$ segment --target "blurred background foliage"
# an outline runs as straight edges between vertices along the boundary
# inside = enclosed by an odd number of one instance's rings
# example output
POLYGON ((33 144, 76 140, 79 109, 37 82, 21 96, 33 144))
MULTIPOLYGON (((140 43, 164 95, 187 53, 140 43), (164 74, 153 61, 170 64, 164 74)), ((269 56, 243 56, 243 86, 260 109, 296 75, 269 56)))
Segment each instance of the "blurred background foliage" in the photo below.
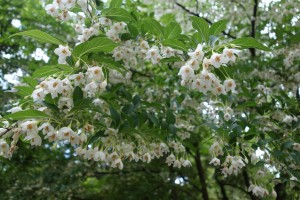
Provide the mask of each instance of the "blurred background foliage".
MULTIPOLYGON (((34 148, 25 143, 21 143, 18 152, 14 154, 11 160, 1 158, 0 167, 1 182, 0 187, 0 199, 142 199, 146 200, 155 199, 203 199, 204 187, 207 191, 210 199, 258 199, 246 191, 249 184, 249 174, 245 171, 239 176, 234 176, 224 179, 219 170, 208 166, 211 157, 208 151, 209 144, 200 142, 211 136, 211 130, 199 125, 197 132, 186 145, 193 164, 192 168, 176 169, 167 166, 163 160, 156 160, 148 164, 124 163, 126 167, 121 171, 109 168, 99 163, 78 158, 68 144, 48 144, 42 147, 34 148)), ((16 37, 8 40, 8 36, 20 31, 35 29, 44 31, 56 37, 70 42, 74 33, 72 27, 58 22, 50 16, 46 14, 39 0, 0 0, 0 77, 3 88, 4 81, 4 75, 15 72, 19 69, 25 74, 30 74, 39 67, 45 65, 45 61, 36 59, 32 54, 40 47, 50 59, 47 64, 55 64, 57 58, 53 52, 55 45, 41 44, 27 38, 16 37), (20 26, 13 26, 13 20, 19 20, 20 26)), ((221 1, 217 3, 208 1, 203 6, 203 13, 208 13, 213 5, 219 4, 213 12, 219 12, 221 18, 227 18, 230 22, 232 34, 239 33, 233 37, 248 36, 256 37, 274 49, 291 48, 299 44, 299 24, 292 22, 294 15, 299 14, 299 10, 284 14, 281 20, 272 20, 281 12, 272 10, 281 6, 286 1, 281 1, 265 6, 263 10, 258 11, 259 19, 253 34, 251 20, 254 5, 259 1, 229 1, 221 1), (233 6, 238 10, 239 18, 234 18, 230 13, 233 6), (275 36, 270 37, 270 33, 275 33, 275 36)), ((278 99, 286 103, 286 107, 291 114, 299 115, 299 103, 292 100, 286 95, 290 92, 297 96, 297 85, 299 81, 292 79, 293 84, 287 86, 290 90, 282 92, 280 96, 272 96, 272 102, 261 104, 256 104, 256 97, 259 92, 255 89, 258 83, 266 80, 256 75, 249 77, 250 73, 255 69, 261 71, 268 69, 273 69, 280 80, 287 80, 294 69, 287 68, 283 62, 285 55, 283 54, 270 58, 249 51, 249 58, 252 53, 252 59, 248 61, 241 61, 235 68, 239 73, 242 91, 240 94, 241 100, 236 106, 246 113, 252 111, 262 114, 268 113, 271 115, 278 99)), ((299 197, 299 185, 292 187, 284 181, 280 181, 275 187, 277 194, 277 199, 291 199, 299 197)), ((252 131, 246 134, 250 139, 256 135, 259 127, 263 126, 263 122, 256 122, 255 116, 249 115, 247 120, 240 118, 240 128, 244 130, 246 126, 252 131)), ((8 84, 6 88, 0 90, 0 104, 3 112, 9 108, 3 106, 16 98, 10 91, 12 85, 8 84)), ((194 1, 179 5, 184 6, 185 10, 179 8, 178 11, 190 16, 200 11, 194 1)), ((137 4, 155 12, 155 6, 142 4, 138 1, 130 5, 133 11, 137 4)), ((176 16, 167 12, 161 19, 162 23, 167 23, 176 16)), ((262 142, 253 145, 261 146, 269 138, 277 138, 271 131, 262 142)), ((273 87, 278 80, 271 79, 264 84, 273 87)), ((277 152, 278 159, 284 161, 284 152, 277 152)), ((224 127, 218 132, 226 134, 228 128, 224 127)), ((211 20, 215 20, 212 15, 203 15, 211 20)), ((299 71, 299 61, 293 63, 299 71)), ((289 177, 282 173, 281 178, 289 177)), ((284 135, 283 130, 276 133, 284 135)), ((291 171, 296 177, 298 172, 291 171)), ((232 144, 237 139, 233 136, 232 144)), ((99 0, 98 5, 103 5, 99 0)), ((164 81, 163 76, 159 81, 164 81)), ((228 69, 228 73, 234 74, 228 69)), ((273 124, 279 124, 275 120, 273 124)), ((292 125, 298 127, 297 123, 292 125)), ((280 91, 280 87, 275 89, 280 91)), ((179 103, 183 100, 179 98, 179 103)))

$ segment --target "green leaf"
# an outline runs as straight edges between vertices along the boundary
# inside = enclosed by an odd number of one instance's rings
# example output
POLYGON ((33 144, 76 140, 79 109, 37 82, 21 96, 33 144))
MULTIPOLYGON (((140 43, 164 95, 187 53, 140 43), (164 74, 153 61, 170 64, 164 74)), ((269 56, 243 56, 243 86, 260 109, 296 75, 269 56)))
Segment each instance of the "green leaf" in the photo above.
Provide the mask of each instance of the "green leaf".
POLYGON ((93 57, 95 58, 95 60, 101 63, 102 63, 109 68, 115 70, 124 75, 125 75, 125 68, 119 63, 111 59, 105 58, 98 56, 93 57))
POLYGON ((144 24, 146 29, 151 33, 157 36, 159 36, 159 37, 164 35, 163 28, 160 23, 157 20, 149 18, 145 20, 144 24))
POLYGON ((161 63, 174 62, 181 62, 182 61, 179 57, 175 56, 172 56, 172 57, 160 59, 162 60, 160 61, 161 63))
POLYGON ((109 8, 117 8, 121 7, 122 3, 122 0, 111 0, 109 8))
POLYGON ((171 110, 167 110, 166 116, 166 120, 168 124, 175 124, 176 120, 175 116, 171 110))
POLYGON ((108 108, 110 109, 110 113, 113 121, 115 122, 116 126, 118 126, 120 124, 121 118, 120 114, 112 107, 108 108))
POLYGON ((33 73, 33 77, 36 78, 40 78, 52 75, 58 75, 67 74, 71 74, 73 72, 73 68, 67 65, 63 64, 59 64, 55 65, 49 65, 42 67, 38 69, 33 73))
POLYGON ((179 24, 175 22, 170 22, 172 23, 169 23, 166 27, 164 31, 165 35, 165 38, 168 39, 173 39, 180 35, 182 31, 182 30, 179 24))
POLYGON ((27 36, 32 38, 38 41, 38 42, 45 43, 61 45, 63 45, 67 43, 63 42, 56 38, 46 33, 39 30, 30 30, 28 31, 27 31, 16 33, 10 36, 9 39, 10 37, 19 36, 27 36))
POLYGON ((16 86, 13 88, 17 89, 17 94, 21 96, 21 97, 30 96, 34 90, 32 87, 26 86, 16 86))
POLYGON ((28 85, 34 88, 38 83, 36 80, 30 77, 24 77, 22 78, 23 82, 27 83, 28 85))
POLYGON ((188 50, 188 49, 184 44, 184 43, 178 40, 172 39, 167 39, 163 41, 162 44, 162 45, 171 47, 175 49, 181 50, 187 52, 188 50))
POLYGON ((237 46, 241 47, 241 49, 250 48, 254 48, 266 51, 271 51, 271 49, 270 49, 259 42, 254 38, 250 37, 246 37, 244 38, 240 38, 236 39, 229 43, 232 44, 233 44, 237 46))
POLYGON ((197 30, 200 34, 202 39, 203 39, 207 42, 208 42, 209 36, 209 32, 210 32, 209 28, 209 24, 202 18, 194 16, 191 17, 192 20, 192 24, 193 28, 197 30))
POLYGON ((124 9, 120 8, 107 8, 109 9, 104 9, 102 12, 102 16, 105 17, 106 17, 113 20, 127 22, 132 21, 133 19, 132 15, 124 9))
POLYGON ((215 35, 215 36, 219 34, 226 29, 226 28, 228 21, 226 20, 221 20, 217 22, 212 24, 210 30, 210 35, 215 35))
POLYGON ((132 24, 128 24, 127 26, 128 30, 133 37, 137 37, 139 33, 139 32, 136 26, 131 23, 132 24))
POLYGON ((72 55, 78 57, 80 57, 88 53, 103 52, 107 53, 112 51, 114 48, 118 46, 118 45, 111 40, 107 38, 103 37, 98 37, 83 43, 75 47, 73 52, 72 55))
POLYGON ((76 86, 73 93, 73 101, 75 102, 80 100, 83 99, 83 93, 82 89, 78 86, 76 86))
POLYGON ((136 106, 140 104, 141 100, 140 96, 139 95, 135 95, 132 100, 132 103, 136 106))
POLYGON ((15 113, 9 114, 3 117, 7 119, 18 120, 22 120, 34 118, 35 119, 45 118, 49 118, 51 117, 46 114, 40 111, 36 110, 23 110, 25 111, 20 111, 15 113))
POLYGON ((197 45, 202 42, 203 38, 202 38, 200 33, 199 32, 195 32, 192 36, 192 39, 196 45, 197 45))

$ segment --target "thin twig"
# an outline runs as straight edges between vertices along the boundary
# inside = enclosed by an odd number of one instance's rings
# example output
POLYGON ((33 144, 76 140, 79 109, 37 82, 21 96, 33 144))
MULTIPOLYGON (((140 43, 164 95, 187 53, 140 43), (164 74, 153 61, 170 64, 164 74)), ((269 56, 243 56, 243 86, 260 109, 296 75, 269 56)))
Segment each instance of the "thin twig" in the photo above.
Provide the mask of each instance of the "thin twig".
MULTIPOLYGON (((200 17, 199 16, 198 14, 191 11, 181 4, 177 2, 174 3, 188 13, 194 16, 200 17)), ((222 33, 230 38, 235 39, 237 38, 229 33, 231 32, 228 32, 222 31, 222 33)), ((214 23, 210 20, 206 18, 202 17, 204 20, 210 24, 214 23)))

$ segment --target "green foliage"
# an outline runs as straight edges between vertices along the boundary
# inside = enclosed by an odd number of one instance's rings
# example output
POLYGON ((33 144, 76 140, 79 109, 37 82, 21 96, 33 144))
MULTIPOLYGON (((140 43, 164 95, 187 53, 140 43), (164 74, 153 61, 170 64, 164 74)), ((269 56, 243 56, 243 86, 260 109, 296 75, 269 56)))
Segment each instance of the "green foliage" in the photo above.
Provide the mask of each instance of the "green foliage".
MULTIPOLYGON (((107 17, 114 22, 127 22, 127 27, 117 36, 121 39, 113 41, 104 36, 109 27, 100 25, 99 34, 76 46, 75 41, 67 41, 73 55, 66 59, 66 64, 55 64, 58 56, 53 54, 53 49, 57 46, 40 44, 26 38, 18 38, 19 44, 15 46, 10 42, 16 38, 7 40, 1 52, 8 52, 15 57, 22 48, 21 54, 30 56, 36 47, 41 47, 50 57, 50 61, 47 65, 28 62, 29 56, 19 66, 30 75, 22 78, 23 85, 16 86, 18 99, 11 94, 0 91, 1 101, 9 102, 3 109, 4 117, 0 122, 4 140, 10 141, 12 124, 18 126, 15 120, 40 119, 40 123, 47 121, 55 125, 55 134, 61 127, 70 127, 81 136, 86 133, 87 141, 81 146, 90 150, 98 148, 109 153, 116 151, 123 152, 124 170, 111 169, 107 162, 95 162, 93 158, 84 153, 84 161, 73 152, 74 147, 62 141, 53 143, 47 142, 41 147, 30 149, 23 132, 17 144, 21 143, 19 152, 15 152, 12 159, 13 164, 3 159, 1 163, 3 182, 0 187, 3 198, 20 199, 29 197, 39 199, 202 199, 257 199, 248 189, 251 183, 262 186, 271 194, 265 198, 272 199, 272 189, 276 190, 279 199, 287 199, 298 198, 300 189, 296 181, 290 180, 292 176, 300 178, 299 167, 299 152, 294 149, 294 143, 300 141, 298 132, 300 120, 286 123, 278 116, 284 115, 299 116, 299 96, 294 91, 298 83, 294 79, 299 61, 294 61, 291 66, 286 66, 288 52, 283 56, 275 49, 292 48, 298 41, 299 27, 291 25, 294 20, 291 14, 283 15, 281 20, 274 22, 269 17, 270 11, 261 12, 262 4, 258 6, 258 16, 248 19, 248 15, 253 12, 253 2, 233 2, 229 5, 218 2, 207 2, 195 6, 196 2, 186 2, 186 6, 177 3, 179 10, 162 1, 156 1, 152 4, 144 4, 140 1, 111 0, 107 3, 95 1, 86 13, 87 17, 84 26, 88 27, 100 17, 107 17), (210 67, 209 71, 219 76, 221 81, 231 78, 235 80, 237 92, 229 92, 225 95, 204 94, 183 85, 178 75, 179 67, 192 59, 187 56, 200 43, 207 43, 202 47, 207 58, 216 53, 222 53, 225 47, 244 49, 243 55, 237 58, 236 63, 229 62, 219 68, 210 67), (70 74, 86 73, 89 66, 100 66, 108 83, 103 86, 94 79, 96 87, 103 87, 95 96, 89 95, 83 83, 73 87, 70 94, 60 94, 54 99, 49 93, 41 102, 33 102, 31 95, 43 78, 52 77, 66 80, 70 74), (140 160, 136 163, 127 162, 131 156, 125 155, 122 145, 129 144, 140 149, 135 152, 142 158, 144 148, 152 148, 153 143, 166 143, 174 153, 174 143, 182 144, 186 148, 185 152, 175 153, 176 159, 184 158, 191 159, 192 167, 178 169, 166 164, 166 154, 157 159, 154 153, 156 149, 151 149, 152 159, 150 164, 140 160), (160 51, 160 57, 165 46, 184 51, 161 59, 158 65, 145 60, 141 55, 145 54, 138 44, 143 40, 147 41, 150 47, 156 45, 160 51), (221 172, 227 155, 242 157, 246 165, 237 176, 224 177, 221 172), (139 52, 136 61, 130 64, 132 57, 126 55, 120 60, 112 58, 112 51, 119 46, 118 50, 132 44, 138 45, 132 50, 139 52), (112 145, 104 146, 109 138, 108 127, 116 129, 115 138, 121 138, 112 145), (215 142, 221 143, 223 155, 214 155, 210 147, 215 142), (24 109, 30 109, 6 115, 6 110, 16 106, 15 102, 24 109), (257 162, 251 160, 259 148, 265 153, 264 158, 257 162), (219 158, 222 165, 214 167, 209 163, 212 157, 219 158), (34 110, 36 106, 43 106, 50 115, 34 110), (277 36, 271 38, 263 31, 267 27, 277 36), (70 107, 64 105, 62 99, 69 98, 74 105, 70 107), (224 120, 228 107, 233 109, 230 119, 224 120), (189 18, 188 14, 198 15, 200 5, 202 17, 193 16, 189 18), (157 7, 163 10, 174 9, 169 13, 160 12, 157 7), (182 134, 189 134, 190 139, 182 139, 182 134), (216 13, 221 16, 210 15, 211 9, 216 13), (256 31, 248 38, 249 33, 252 28, 256 31), (247 52, 250 47, 252 57, 248 57, 247 52), (272 51, 277 57, 262 51, 272 51), (9 119, 9 126, 3 123, 5 119, 9 119), (183 16, 177 17, 179 12, 186 12, 183 16), (213 23, 220 16, 225 19, 213 23), (91 125, 95 130, 91 131, 86 125, 91 125), (195 14, 189 7, 197 9, 195 14), (259 175, 259 170, 263 171, 265 175, 259 175), (257 22, 253 28, 253 18, 257 22), (14 51, 5 51, 11 47, 14 51), (205 197, 205 189, 209 197, 205 197)), ((66 40, 75 33, 65 34, 70 28, 47 18, 41 19, 33 12, 36 1, 29 2, 12 1, 25 18, 20 18, 23 26, 21 32, 16 29, 3 29, 6 35, 18 35, 29 36, 39 42, 53 44, 67 44, 60 39, 62 34, 66 40), (41 20, 31 27, 32 19, 41 20), (40 29, 44 31, 22 31, 31 29, 40 29), (51 28, 43 28, 45 23, 49 23, 51 28)), ((284 1, 269 3, 279 9, 284 1)), ((13 58, 3 59, 2 63, 20 60, 13 58)), ((202 70, 201 61, 198 69, 194 69, 195 74, 202 70)), ((45 16, 44 10, 40 9, 40 16, 45 16)), ((82 10, 76 5, 74 12, 82 10)), ((11 18, 15 18, 19 15, 17 11, 11 18)), ((94 78, 89 76, 84 81, 94 78)), ((42 130, 37 133, 42 137, 42 130)), ((10 22, 3 21, 4 26, 10 22)))
POLYGON ((25 111, 20 111, 10 114, 6 115, 5 117, 6 119, 17 120, 22 120, 36 118, 36 119, 45 118, 50 118, 50 116, 49 116, 43 112, 36 110, 23 110, 25 111))
POLYGON ((10 36, 10 38, 16 36, 27 36, 32 38, 38 41, 38 42, 45 43, 61 45, 64 45, 65 43, 54 37, 46 33, 39 30, 30 30, 28 31, 27 31, 16 33, 10 36))
POLYGON ((193 28, 197 30, 198 32, 199 34, 200 32, 201 38, 204 40, 201 42, 208 42, 209 38, 210 29, 209 28, 209 24, 202 18, 197 17, 193 16, 191 17, 192 23, 193 28))
POLYGON ((58 64, 56 65, 50 65, 44 66, 36 70, 35 71, 32 76, 34 78, 41 78, 46 77, 52 75, 54 76, 57 75, 71 74, 73 72, 73 68, 68 65, 62 64, 58 64))
POLYGON ((110 19, 118 21, 130 22, 131 21, 134 19, 130 13, 124 9, 120 8, 112 7, 113 8, 109 8, 102 10, 103 17, 104 16, 110 19))
POLYGON ((270 51, 272 50, 259 42, 254 38, 248 37, 244 38, 239 38, 232 41, 230 43, 238 46, 242 48, 242 49, 249 48, 255 48, 266 51, 270 51))
POLYGON ((98 37, 83 43, 75 47, 72 55, 76 57, 77 58, 79 58, 86 54, 91 53, 106 52, 110 52, 118 45, 111 40, 107 38, 103 37, 98 37))

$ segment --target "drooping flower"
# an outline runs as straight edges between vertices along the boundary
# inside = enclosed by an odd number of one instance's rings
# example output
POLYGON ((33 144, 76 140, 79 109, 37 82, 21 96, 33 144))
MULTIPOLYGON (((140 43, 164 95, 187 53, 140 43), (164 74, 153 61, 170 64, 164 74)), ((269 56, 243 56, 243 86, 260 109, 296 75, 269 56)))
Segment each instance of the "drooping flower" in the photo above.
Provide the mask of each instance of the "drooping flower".
POLYGON ((179 71, 178 75, 180 75, 183 80, 185 80, 190 79, 194 77, 194 71, 190 66, 186 65, 185 65, 181 67, 179 71))
POLYGON ((71 56, 71 53, 68 47, 68 46, 59 45, 59 47, 54 50, 54 53, 59 56, 58 61, 59 64, 65 64, 66 62, 66 58, 69 56, 71 56))
POLYGON ((187 54, 193 59, 200 61, 202 61, 203 57, 204 57, 204 53, 202 49, 203 49, 203 46, 200 44, 198 44, 197 47, 194 52, 191 52, 187 54))
POLYGON ((214 53, 211 57, 210 60, 211 65, 212 65, 216 68, 220 68, 221 65, 225 63, 226 63, 226 59, 223 54, 214 53))
POLYGON ((213 164, 215 166, 220 166, 220 160, 218 158, 214 157, 209 163, 209 164, 213 164))
POLYGON ((232 79, 226 79, 224 82, 224 86, 226 91, 228 92, 229 91, 234 91, 236 86, 235 81, 232 79))

